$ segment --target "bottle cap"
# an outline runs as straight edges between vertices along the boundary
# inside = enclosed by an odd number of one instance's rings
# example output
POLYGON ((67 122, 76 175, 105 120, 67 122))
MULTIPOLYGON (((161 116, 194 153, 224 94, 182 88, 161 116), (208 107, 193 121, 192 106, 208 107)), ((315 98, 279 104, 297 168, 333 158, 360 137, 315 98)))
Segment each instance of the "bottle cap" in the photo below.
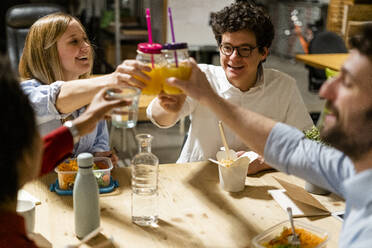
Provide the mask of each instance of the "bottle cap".
POLYGON ((147 43, 139 43, 137 46, 138 51, 145 53, 152 54, 159 54, 161 53, 162 45, 157 43, 151 43, 153 44, 147 43))
POLYGON ((89 153, 82 153, 77 156, 78 167, 81 168, 87 168, 92 167, 93 163, 93 155, 89 153))
POLYGON ((162 49, 167 50, 185 49, 189 48, 188 47, 187 43, 167 43, 162 46, 162 49))

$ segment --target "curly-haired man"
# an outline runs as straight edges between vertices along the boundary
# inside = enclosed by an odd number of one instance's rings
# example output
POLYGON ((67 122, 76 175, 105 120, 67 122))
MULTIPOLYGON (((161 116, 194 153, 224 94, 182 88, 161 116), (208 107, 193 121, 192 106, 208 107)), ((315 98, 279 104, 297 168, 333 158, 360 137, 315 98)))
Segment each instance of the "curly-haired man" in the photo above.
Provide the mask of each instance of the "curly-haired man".
MULTIPOLYGON (((274 35, 274 28, 270 18, 263 8, 250 1, 238 1, 211 15, 211 24, 220 52, 220 66, 202 64, 198 66, 206 75, 213 89, 222 97, 235 104, 296 127, 302 130, 311 127, 313 124, 297 88, 295 80, 289 76, 276 70, 263 68, 262 64, 267 58, 274 35)), ((206 108, 184 95, 169 95, 161 94, 148 107, 147 114, 154 124, 162 128, 167 128, 173 125, 182 117, 190 115, 191 123, 187 139, 180 156, 177 162, 188 162, 204 160, 214 156, 222 144, 219 134, 218 117, 206 108)), ((226 129, 227 141, 230 147, 236 151, 244 151, 249 150, 240 138, 234 135, 230 129, 226 129)), ((249 173, 253 173, 269 167, 258 162, 250 167, 249 173)))

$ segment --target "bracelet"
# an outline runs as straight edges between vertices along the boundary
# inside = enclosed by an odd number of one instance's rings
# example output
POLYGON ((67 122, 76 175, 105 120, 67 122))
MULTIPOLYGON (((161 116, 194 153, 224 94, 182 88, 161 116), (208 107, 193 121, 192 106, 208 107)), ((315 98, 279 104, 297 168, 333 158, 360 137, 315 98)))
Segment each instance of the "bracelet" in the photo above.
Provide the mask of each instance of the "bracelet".
POLYGON ((67 127, 69 130, 73 138, 73 140, 74 144, 78 143, 78 142, 80 138, 79 132, 76 127, 72 122, 73 121, 67 121, 65 122, 64 122, 63 126, 67 127))

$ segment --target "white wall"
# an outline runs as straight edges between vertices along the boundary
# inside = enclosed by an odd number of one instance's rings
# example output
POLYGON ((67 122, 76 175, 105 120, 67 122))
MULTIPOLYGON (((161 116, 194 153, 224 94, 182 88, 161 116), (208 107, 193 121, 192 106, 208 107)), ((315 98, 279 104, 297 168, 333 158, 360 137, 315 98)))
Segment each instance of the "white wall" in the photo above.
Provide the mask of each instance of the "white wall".
MULTIPOLYGON (((218 11, 233 2, 233 0, 168 0, 168 7, 172 7, 173 23, 175 31, 175 37, 177 42, 186 42, 190 45, 217 45, 211 28, 208 23, 209 21, 210 12, 218 11)), ((167 36, 167 42, 171 42, 171 34, 168 20, 167 27, 168 25, 167 36)))

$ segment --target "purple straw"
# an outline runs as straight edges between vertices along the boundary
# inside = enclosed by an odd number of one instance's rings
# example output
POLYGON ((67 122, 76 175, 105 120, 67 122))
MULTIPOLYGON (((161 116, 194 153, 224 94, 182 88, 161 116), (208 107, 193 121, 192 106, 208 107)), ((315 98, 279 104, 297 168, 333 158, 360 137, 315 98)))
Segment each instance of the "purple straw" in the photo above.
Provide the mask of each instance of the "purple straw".
MULTIPOLYGON (((168 13, 170 24, 171 31, 172 37, 172 42, 175 43, 175 37, 173 25, 173 21, 171 9, 172 8, 168 7, 168 13)), ((174 52, 176 67, 178 67, 178 62, 177 53, 175 50, 174 52)))

